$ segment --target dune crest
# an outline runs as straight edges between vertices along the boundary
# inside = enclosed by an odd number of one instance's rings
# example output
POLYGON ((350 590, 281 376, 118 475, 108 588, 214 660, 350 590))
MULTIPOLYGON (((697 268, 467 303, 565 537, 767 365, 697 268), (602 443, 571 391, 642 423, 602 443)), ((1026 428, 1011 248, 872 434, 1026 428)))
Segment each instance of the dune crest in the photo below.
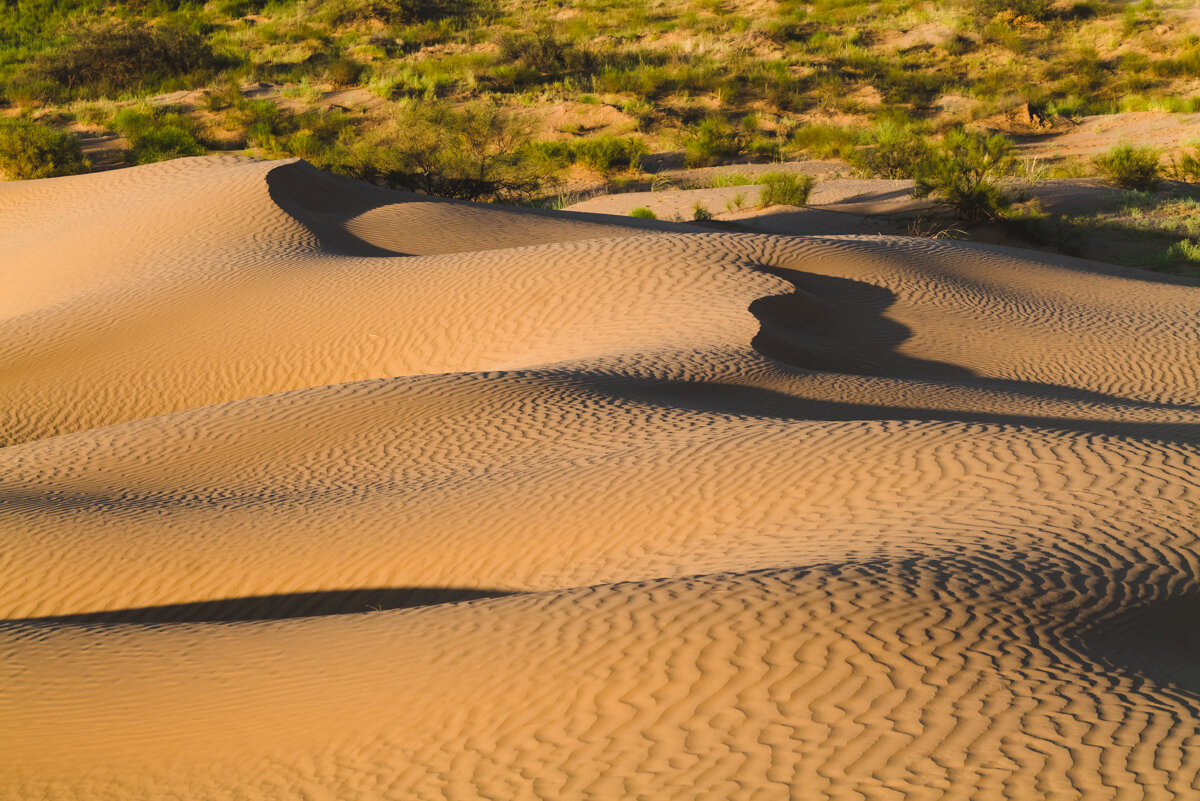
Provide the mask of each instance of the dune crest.
POLYGON ((680 225, 455 203, 377 189, 294 163, 212 158, 0 187, 0 271, 11 291, 0 300, 0 798, 980 798, 1182 798, 1200 783, 1200 679, 1193 622, 1200 589, 1200 285, 1105 265, 966 243, 883 237, 791 237, 711 232, 680 225))

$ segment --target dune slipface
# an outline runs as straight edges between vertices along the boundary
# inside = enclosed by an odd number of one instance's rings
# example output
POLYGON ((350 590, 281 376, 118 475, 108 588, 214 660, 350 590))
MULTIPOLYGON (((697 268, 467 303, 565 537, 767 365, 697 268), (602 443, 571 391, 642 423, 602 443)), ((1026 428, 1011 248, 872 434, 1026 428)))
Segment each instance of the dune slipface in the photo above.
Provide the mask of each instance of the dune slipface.
POLYGON ((0 798, 610 799, 614 798, 1103 799, 1195 797, 1200 773, 1200 287, 1142 272, 1000 248, 906 238, 788 237, 712 232, 618 218, 503 209, 393 193, 320 173, 302 162, 190 159, 110 173, 0 186, 0 652, 0 798))

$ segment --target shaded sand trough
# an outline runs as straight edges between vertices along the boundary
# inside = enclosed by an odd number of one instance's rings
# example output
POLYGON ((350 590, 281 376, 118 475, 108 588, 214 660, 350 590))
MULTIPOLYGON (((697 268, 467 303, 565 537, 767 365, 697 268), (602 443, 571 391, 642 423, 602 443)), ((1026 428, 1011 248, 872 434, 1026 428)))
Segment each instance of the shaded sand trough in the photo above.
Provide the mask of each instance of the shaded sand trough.
POLYGON ((703 232, 686 226, 445 202, 375 189, 291 163, 208 158, 0 188, 0 779, 0 798, 608 799, 612 798, 1113 799, 1196 797, 1200 773, 1200 288, 1193 282, 1017 250, 899 237, 794 237, 703 232))

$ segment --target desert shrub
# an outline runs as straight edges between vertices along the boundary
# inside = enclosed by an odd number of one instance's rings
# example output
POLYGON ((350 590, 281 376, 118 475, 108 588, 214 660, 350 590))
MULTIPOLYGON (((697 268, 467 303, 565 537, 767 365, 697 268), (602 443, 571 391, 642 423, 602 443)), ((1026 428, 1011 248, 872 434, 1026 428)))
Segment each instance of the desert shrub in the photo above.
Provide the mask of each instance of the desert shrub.
POLYGON ((51 177, 87 172, 90 168, 89 162, 83 157, 79 141, 74 135, 26 120, 18 119, 2 119, 0 123, 0 170, 7 180, 20 180, 51 177))
POLYGON ((864 149, 852 152, 848 160, 864 173, 885 178, 896 179, 913 177, 929 154, 930 146, 926 139, 910 126, 890 121, 880 121, 869 134, 869 145, 864 149))
POLYGON ((388 24, 408 25, 431 22, 453 18, 463 18, 487 14, 493 9, 490 0, 323 0, 318 18, 332 25, 339 26, 376 21, 388 24))
POLYGON ((657 219, 657 215, 650 209, 645 207, 637 207, 630 211, 630 216, 643 219, 657 219))
POLYGON ((515 201, 527 197, 545 182, 539 160, 533 157, 528 124, 509 115, 487 101, 475 101, 458 110, 441 102, 408 104, 398 108, 394 129, 390 134, 359 147, 340 169, 362 179, 432 195, 473 200, 515 201))
POLYGON ((997 182, 1015 172, 1014 142, 999 134, 988 135, 956 128, 948 132, 938 147, 933 149, 918 169, 913 196, 918 197, 935 197, 950 208, 959 219, 968 222, 999 218, 1012 203, 997 182))
POLYGON ((1000 14, 1010 13, 1014 18, 1023 17, 1038 21, 1048 21, 1054 14, 1053 4, 1051 0, 974 0, 973 9, 978 16, 983 19, 990 19, 1000 14))
POLYGON ((701 222, 711 221, 714 217, 713 213, 701 202, 697 201, 694 205, 692 211, 692 217, 694 221, 701 222))
POLYGON ((67 43, 37 57, 28 68, 27 78, 55 82, 69 92, 96 95, 116 92, 136 87, 155 87, 165 78, 183 75, 212 67, 216 64, 211 48, 199 34, 184 26, 169 24, 150 26, 138 20, 104 23, 74 30, 67 43))
POLYGON ((194 123, 187 117, 176 113, 147 112, 129 108, 118 112, 113 121, 113 127, 129 141, 131 150, 130 160, 137 164, 145 164, 183 157, 204 155, 206 149, 196 140, 194 123))
POLYGON ((1094 159, 1093 163, 1112 183, 1121 188, 1135 190, 1152 190, 1161 182, 1160 153, 1152 147, 1141 147, 1126 145, 1117 145, 1105 154, 1094 159))
POLYGON ((535 32, 503 33, 498 40, 500 62, 526 67, 544 76, 590 69, 592 62, 588 53, 578 48, 569 40, 559 37, 550 27, 544 27, 535 32))
POLYGON ((247 144, 266 149, 279 149, 279 138, 295 130, 295 125, 291 113, 267 99, 257 100, 248 100, 242 99, 234 108, 230 115, 231 121, 241 129, 242 137, 247 144))
POLYGON ((736 157, 743 149, 742 137, 724 120, 717 117, 709 117, 701 122, 691 131, 686 134, 684 142, 686 163, 690 167, 710 166, 724 160, 736 157))
POLYGON ((849 157, 859 139, 859 132, 853 128, 823 124, 810 124, 798 128, 790 138, 790 147, 796 151, 817 158, 849 157))
POLYGON ((648 151, 642 140, 631 137, 618 137, 611 134, 606 134, 601 136, 572 143, 571 150, 575 159, 589 167, 603 173, 609 172, 615 169, 634 168, 638 165, 640 158, 648 151))
POLYGON ((331 83, 340 87, 352 86, 358 83, 364 71, 364 66, 355 60, 348 58, 338 58, 328 62, 325 69, 326 74, 331 83))
POLYGON ((1200 150, 1196 154, 1182 153, 1178 160, 1172 160, 1169 172, 1170 176, 1177 180, 1193 183, 1200 183, 1200 150))
POLYGON ((776 205, 802 206, 806 204, 816 180, 810 175, 795 173, 785 173, 773 172, 762 176, 760 180, 761 186, 759 200, 760 206, 764 207, 776 205))

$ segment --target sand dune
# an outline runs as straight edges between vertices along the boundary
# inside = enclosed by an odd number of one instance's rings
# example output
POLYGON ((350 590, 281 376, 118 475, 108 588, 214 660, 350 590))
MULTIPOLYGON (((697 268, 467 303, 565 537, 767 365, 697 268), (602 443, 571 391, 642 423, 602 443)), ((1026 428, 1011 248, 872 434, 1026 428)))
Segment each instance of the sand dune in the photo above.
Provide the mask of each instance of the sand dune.
POLYGON ((0 798, 550 798, 1111 799, 1189 797, 1200 780, 1200 339, 1200 285, 1131 270, 1001 248, 908 238, 731 234, 622 218, 476 206, 389 192, 323 174, 302 163, 191 159, 112 173, 0 186, 0 375, 0 798))

